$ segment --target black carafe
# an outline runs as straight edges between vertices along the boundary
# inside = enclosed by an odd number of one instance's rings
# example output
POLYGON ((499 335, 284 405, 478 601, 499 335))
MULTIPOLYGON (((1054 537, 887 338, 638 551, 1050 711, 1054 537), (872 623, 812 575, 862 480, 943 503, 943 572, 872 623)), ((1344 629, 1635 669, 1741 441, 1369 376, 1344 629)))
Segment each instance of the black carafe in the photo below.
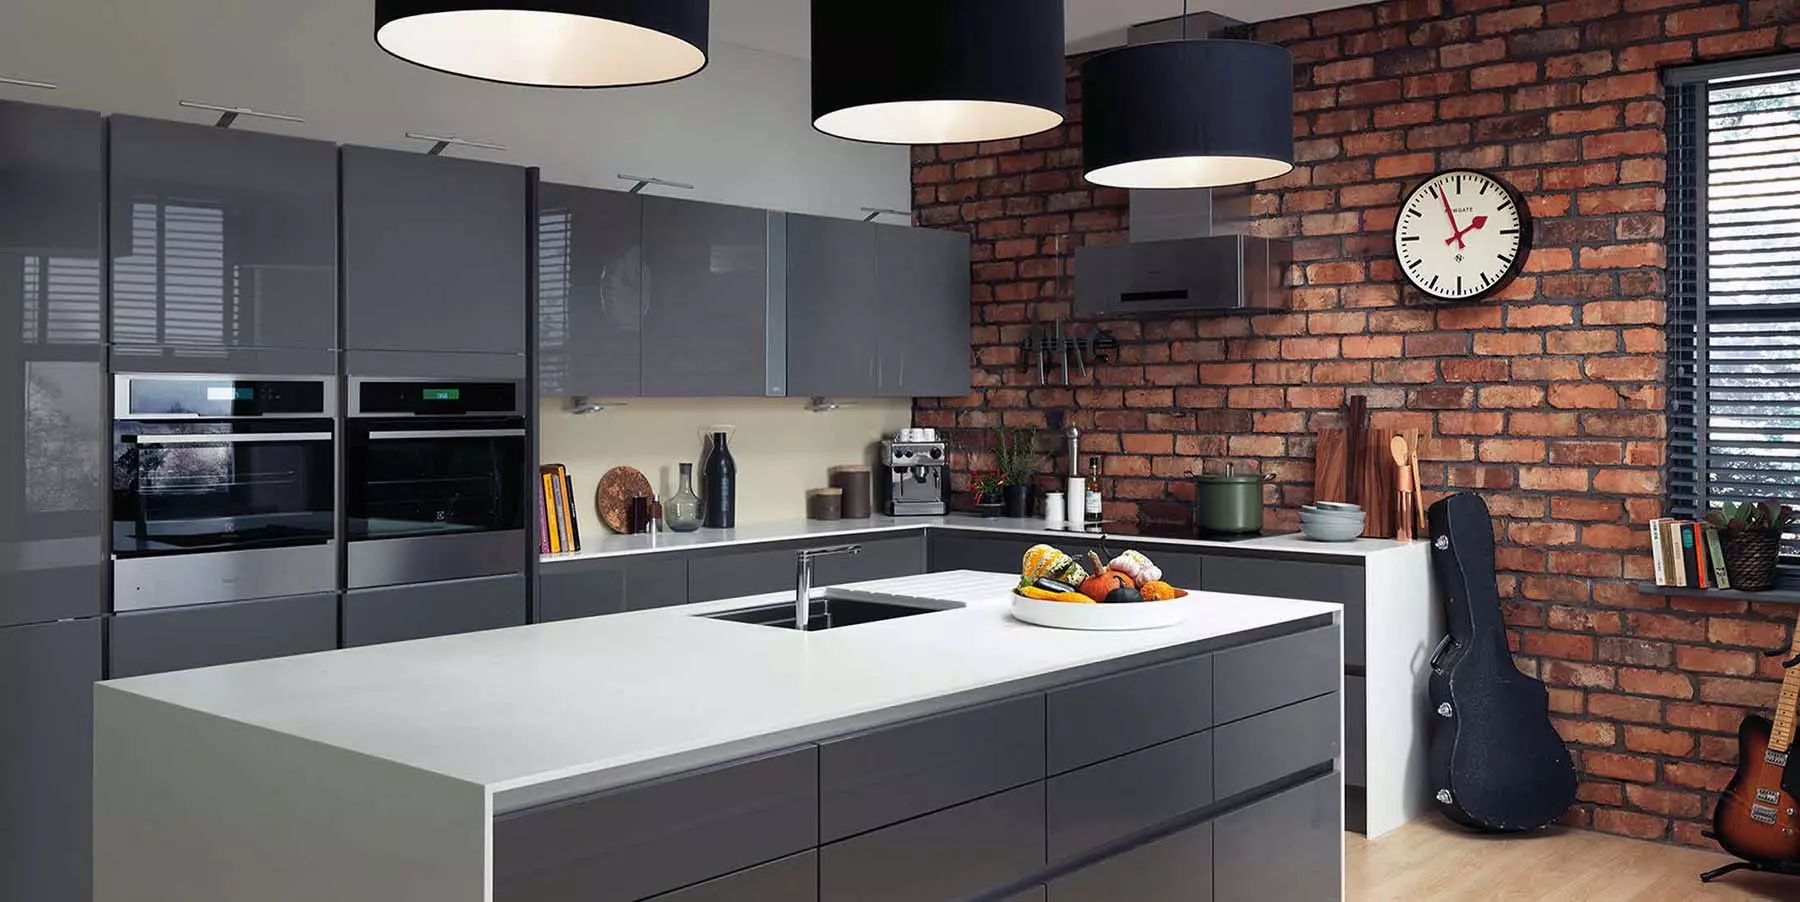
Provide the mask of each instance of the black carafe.
POLYGON ((727 445, 727 433, 720 431, 713 433, 710 451, 706 459, 703 470, 704 492, 704 525, 708 528, 735 528, 736 465, 727 445))

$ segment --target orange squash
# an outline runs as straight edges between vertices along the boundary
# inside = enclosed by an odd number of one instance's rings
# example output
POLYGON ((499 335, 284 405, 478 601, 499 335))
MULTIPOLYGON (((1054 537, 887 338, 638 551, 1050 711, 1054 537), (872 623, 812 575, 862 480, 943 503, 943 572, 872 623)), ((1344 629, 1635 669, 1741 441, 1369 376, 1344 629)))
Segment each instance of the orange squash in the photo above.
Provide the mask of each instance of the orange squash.
POLYGON ((1096 553, 1089 551, 1089 557, 1094 566, 1094 573, 1081 582, 1079 588, 1081 593, 1097 602, 1104 602, 1108 595, 1116 589, 1135 589, 1135 583, 1129 575, 1120 571, 1110 570, 1105 567, 1096 553))

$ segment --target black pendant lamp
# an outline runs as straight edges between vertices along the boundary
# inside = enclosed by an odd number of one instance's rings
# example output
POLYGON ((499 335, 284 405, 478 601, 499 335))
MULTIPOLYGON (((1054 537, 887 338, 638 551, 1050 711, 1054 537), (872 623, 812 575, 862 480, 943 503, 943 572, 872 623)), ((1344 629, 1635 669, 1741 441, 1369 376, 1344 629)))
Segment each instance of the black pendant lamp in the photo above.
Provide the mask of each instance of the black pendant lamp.
POLYGON ((1130 46, 1096 56, 1082 66, 1084 171, 1089 182, 1110 187, 1153 189, 1204 188, 1242 184, 1280 177, 1294 168, 1292 56, 1282 47, 1249 41, 1207 39, 1170 41, 1130 46))
POLYGON ((441 0, 375 0, 375 41, 386 52, 422 67, 482 80, 529 86, 587 88, 651 84, 676 80, 696 73, 708 63, 709 0, 441 0))
POLYGON ((813 125, 822 132, 846 139, 889 144, 934 144, 998 140, 1036 133, 1062 124, 1066 105, 1066 90, 1063 0, 812 0, 813 125))

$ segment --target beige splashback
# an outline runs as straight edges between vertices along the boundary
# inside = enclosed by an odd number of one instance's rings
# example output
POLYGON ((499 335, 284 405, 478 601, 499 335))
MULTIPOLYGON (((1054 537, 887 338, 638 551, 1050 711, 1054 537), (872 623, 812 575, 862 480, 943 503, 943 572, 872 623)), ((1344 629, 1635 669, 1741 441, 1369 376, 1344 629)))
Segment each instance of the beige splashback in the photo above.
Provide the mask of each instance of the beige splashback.
POLYGON ((738 524, 803 519, 806 490, 827 485, 830 466, 872 463, 879 441, 911 423, 910 399, 864 399, 830 413, 808 413, 805 398, 631 399, 626 406, 588 415, 569 414, 567 399, 546 398, 540 408, 540 462, 565 464, 571 471, 583 535, 603 533, 594 511, 593 498, 600 477, 613 466, 634 466, 645 473, 661 499, 673 494, 678 484, 678 462, 693 461, 698 492, 704 428, 712 424, 736 425, 730 444, 739 471, 738 524))

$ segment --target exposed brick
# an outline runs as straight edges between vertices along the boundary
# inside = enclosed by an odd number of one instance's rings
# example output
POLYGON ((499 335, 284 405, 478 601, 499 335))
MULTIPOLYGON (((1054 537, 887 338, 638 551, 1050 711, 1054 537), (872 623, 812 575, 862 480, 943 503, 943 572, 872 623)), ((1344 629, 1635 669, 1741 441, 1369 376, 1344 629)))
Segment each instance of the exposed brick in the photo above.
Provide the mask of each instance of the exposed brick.
POLYGON ((1654 759, 1603 751, 1588 751, 1582 754, 1582 763, 1584 772, 1597 776, 1637 783, 1649 783, 1655 780, 1658 766, 1654 759))

